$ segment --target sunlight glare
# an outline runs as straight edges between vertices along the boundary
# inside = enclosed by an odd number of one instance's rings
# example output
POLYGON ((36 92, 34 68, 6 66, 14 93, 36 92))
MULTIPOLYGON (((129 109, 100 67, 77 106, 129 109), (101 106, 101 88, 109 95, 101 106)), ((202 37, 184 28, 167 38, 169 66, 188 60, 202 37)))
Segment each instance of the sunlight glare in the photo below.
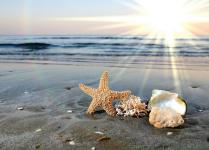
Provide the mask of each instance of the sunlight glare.
POLYGON ((144 0, 140 2, 142 8, 142 12, 147 19, 144 23, 150 32, 152 32, 157 35, 166 40, 166 42, 169 46, 173 46, 174 42, 174 38, 175 38, 181 34, 183 34, 186 29, 184 27, 184 21, 186 20, 187 16, 187 15, 184 8, 183 9, 183 5, 182 1, 166 0, 144 0))

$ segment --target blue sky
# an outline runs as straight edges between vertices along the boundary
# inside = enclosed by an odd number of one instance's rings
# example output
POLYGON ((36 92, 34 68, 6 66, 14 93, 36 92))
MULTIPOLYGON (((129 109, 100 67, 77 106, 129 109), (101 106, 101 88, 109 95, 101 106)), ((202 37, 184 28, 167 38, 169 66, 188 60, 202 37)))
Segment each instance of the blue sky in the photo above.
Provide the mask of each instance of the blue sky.
MULTIPOLYGON (((117 24, 110 21, 102 22, 102 17, 137 15, 137 11, 128 6, 133 6, 137 4, 132 0, 0 0, 0 35, 5 34, 13 34, 11 35, 20 34, 116 34, 125 33, 135 27, 134 26, 127 26, 119 27, 120 22, 117 24), (100 21, 92 21, 92 19, 83 21, 76 21, 71 18, 84 18, 86 17, 92 17, 99 18, 100 16, 100 21), (64 18, 69 18, 69 21, 61 20, 64 18), (116 26, 112 29, 111 26, 116 26)), ((199 24, 200 28, 208 29, 208 24, 199 24)), ((205 2, 209 4, 209 1, 204 0, 203 6, 205 2)), ((193 0, 183 0, 186 1, 195 1, 193 0)), ((140 6, 136 9, 140 10, 140 6)), ((117 18, 115 17, 115 21, 117 18)), ((128 22, 128 20, 125 21, 128 22)))

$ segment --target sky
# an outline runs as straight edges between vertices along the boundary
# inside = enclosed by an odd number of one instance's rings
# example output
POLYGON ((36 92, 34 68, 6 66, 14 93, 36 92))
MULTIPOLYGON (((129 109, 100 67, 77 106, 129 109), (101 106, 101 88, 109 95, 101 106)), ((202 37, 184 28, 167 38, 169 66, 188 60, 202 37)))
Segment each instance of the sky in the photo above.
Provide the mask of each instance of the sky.
MULTIPOLYGON (((35 34, 48 35, 69 34, 73 35, 77 34, 81 35, 90 34, 121 34, 138 33, 137 31, 141 30, 138 34, 143 34, 150 31, 141 26, 142 25, 134 20, 140 20, 142 18, 137 19, 137 15, 144 13, 140 11, 142 3, 135 2, 138 0, 0 0, 0 35, 4 35, 35 34), (132 15, 135 19, 130 19, 132 15)), ((189 26, 197 29, 190 31, 194 34, 198 34, 209 35, 209 21, 200 21, 198 22, 192 22, 189 26)), ((200 1, 204 1, 203 5, 205 8, 205 4, 209 4, 209 0, 198 0, 200 1)), ((155 29, 157 25, 164 29, 164 25, 155 23, 155 29)), ((209 13, 204 11, 206 18, 209 13)), ((189 0, 192 1, 198 1, 196 0, 189 0)))

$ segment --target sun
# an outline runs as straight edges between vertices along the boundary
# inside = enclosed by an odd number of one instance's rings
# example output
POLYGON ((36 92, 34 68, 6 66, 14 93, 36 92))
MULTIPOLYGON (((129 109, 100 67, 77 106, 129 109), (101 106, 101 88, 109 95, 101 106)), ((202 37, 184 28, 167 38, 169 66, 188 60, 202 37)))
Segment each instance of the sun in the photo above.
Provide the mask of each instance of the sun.
POLYGON ((183 20, 186 14, 184 13, 183 9, 180 4, 173 1, 167 0, 159 0, 151 1, 153 0, 148 0, 144 2, 144 12, 147 18, 148 18, 149 24, 147 24, 152 26, 152 27, 160 32, 166 33, 167 32, 177 32, 182 28, 183 20))
POLYGON ((141 0, 139 4, 140 13, 139 18, 140 18, 142 14, 144 18, 147 18, 142 22, 138 23, 143 24, 144 28, 154 35, 155 35, 159 38, 165 39, 168 46, 173 46, 174 42, 175 39, 185 35, 187 29, 186 28, 186 21, 188 20, 189 16, 188 12, 186 11, 185 6, 183 2, 178 0, 141 0))

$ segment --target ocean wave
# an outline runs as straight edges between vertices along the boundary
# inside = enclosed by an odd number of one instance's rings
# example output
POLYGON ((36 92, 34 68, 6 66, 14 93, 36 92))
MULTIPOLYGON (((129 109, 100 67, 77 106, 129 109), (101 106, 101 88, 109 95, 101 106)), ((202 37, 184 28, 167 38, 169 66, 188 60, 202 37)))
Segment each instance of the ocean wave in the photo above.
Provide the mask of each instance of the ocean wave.
POLYGON ((144 37, 136 36, 51 36, 49 37, 38 37, 35 39, 51 39, 60 40, 75 39, 86 39, 90 40, 88 39, 104 40, 122 40, 126 39, 131 40, 142 40, 146 39, 144 37))
MULTIPOLYGON (((107 40, 140 40, 147 41, 152 40, 156 41, 156 38, 154 38, 143 36, 128 36, 124 35, 118 36, 120 35, 107 36, 109 35, 105 36, 99 36, 95 35, 89 36, 88 35, 80 36, 74 35, 76 36, 71 35, 73 36, 41 36, 33 37, 33 39, 53 39, 57 40, 62 39, 60 40, 75 39, 88 39, 86 40, 92 39, 101 40, 99 39, 104 40, 102 39, 107 40)), ((198 37, 196 38, 180 38, 174 39, 177 41, 209 41, 209 38, 207 37, 198 37)), ((162 37, 161 39, 157 39, 160 40, 164 40, 162 37)))
MULTIPOLYGON (((46 43, 37 42, 39 43, 30 42, 28 43, 0 43, 0 48, 20 48, 33 51, 34 50, 39 50, 51 48, 61 48, 65 49, 74 48, 84 48, 103 49, 112 49, 123 50, 127 49, 127 51, 132 49, 139 50, 142 48, 140 47, 146 48, 144 49, 155 48, 162 49, 169 48, 169 47, 163 44, 156 43, 142 42, 74 42, 58 43, 54 44, 46 43)), ((179 49, 188 48, 194 48, 194 46, 188 45, 178 45, 171 47, 174 48, 179 49)))
POLYGON ((176 42, 176 45, 171 48, 165 45, 163 41, 159 40, 157 43, 155 39, 148 39, 144 37, 140 36, 66 36, 31 36, 21 37, 17 36, 9 37, 0 37, 1 41, 0 46, 0 56, 5 58, 10 56, 13 57, 17 56, 18 58, 23 57, 28 57, 28 56, 36 58, 41 57, 55 57, 57 56, 61 59, 62 56, 70 59, 75 56, 83 56, 81 57, 95 56, 95 58, 98 56, 116 57, 137 56, 191 56, 209 57, 209 49, 208 42, 206 42, 209 38, 201 39, 176 39, 180 42, 176 42))
POLYGON ((104 48, 108 47, 112 47, 125 46, 136 46, 140 44, 138 43, 92 43, 94 42, 90 43, 91 42, 84 43, 84 42, 82 43, 72 43, 65 45, 64 45, 60 47, 67 48, 75 48, 90 47, 96 47, 94 48, 100 47, 98 48, 102 47, 100 48, 104 47, 104 48))
POLYGON ((47 49, 52 46, 54 46, 52 44, 44 43, 22 43, 14 44, 2 43, 1 42, 0 47, 8 47, 6 48, 10 47, 21 48, 33 50, 47 49))
POLYGON ((67 48, 82 48, 86 47, 97 48, 101 48, 101 49, 109 47, 109 48, 113 48, 124 49, 124 47, 128 49, 133 47, 140 46, 145 46, 149 48, 164 48, 165 46, 161 44, 145 43, 134 42, 130 43, 115 42, 111 43, 107 43, 91 42, 74 42, 70 43, 58 44, 55 45, 47 43, 10 43, 12 44, 4 43, 0 43, 0 47, 11 48, 9 47, 21 48, 35 50, 45 49, 50 48, 56 47, 67 48))
POLYGON ((109 52, 93 53, 73 53, 67 52, 69 53, 57 52, 20 52, 0 52, 0 56, 32 56, 36 57, 43 56, 47 57, 54 56, 88 56, 92 56, 99 57, 97 56, 105 57, 103 56, 110 57, 125 57, 146 56, 194 56, 209 57, 209 52, 195 52, 183 51, 173 52, 165 51, 167 52, 159 51, 152 52, 148 51, 140 51, 142 52, 135 51, 131 52, 127 52, 107 51, 109 52))

